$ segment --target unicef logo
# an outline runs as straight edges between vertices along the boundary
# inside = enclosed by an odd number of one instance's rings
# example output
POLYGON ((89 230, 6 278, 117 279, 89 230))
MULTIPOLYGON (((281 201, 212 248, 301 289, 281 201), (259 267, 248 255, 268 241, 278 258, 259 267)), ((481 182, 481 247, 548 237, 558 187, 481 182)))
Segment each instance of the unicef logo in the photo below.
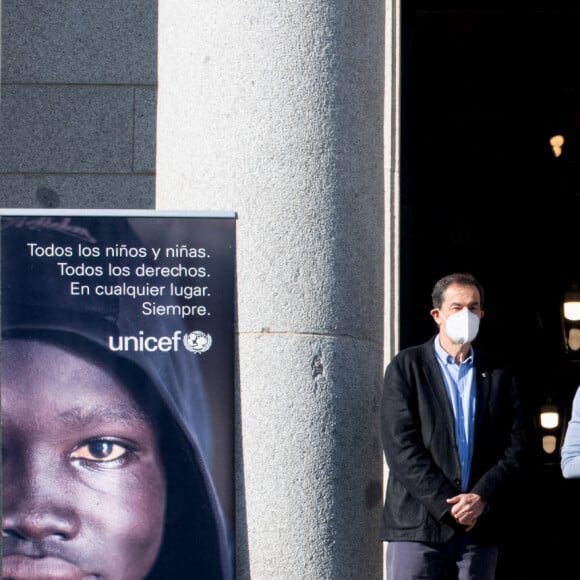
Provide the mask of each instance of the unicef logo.
POLYGON ((210 334, 199 331, 193 331, 183 336, 183 344, 188 351, 198 354, 208 351, 212 344, 212 338, 210 334))

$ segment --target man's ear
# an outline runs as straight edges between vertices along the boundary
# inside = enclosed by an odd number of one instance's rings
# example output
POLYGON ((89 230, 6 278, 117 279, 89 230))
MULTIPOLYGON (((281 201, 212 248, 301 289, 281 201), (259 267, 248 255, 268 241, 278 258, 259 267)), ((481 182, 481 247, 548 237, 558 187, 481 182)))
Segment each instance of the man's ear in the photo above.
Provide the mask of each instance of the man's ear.
POLYGON ((436 324, 439 324, 440 313, 439 309, 435 308, 434 308, 430 310, 430 314, 434 320, 436 324))

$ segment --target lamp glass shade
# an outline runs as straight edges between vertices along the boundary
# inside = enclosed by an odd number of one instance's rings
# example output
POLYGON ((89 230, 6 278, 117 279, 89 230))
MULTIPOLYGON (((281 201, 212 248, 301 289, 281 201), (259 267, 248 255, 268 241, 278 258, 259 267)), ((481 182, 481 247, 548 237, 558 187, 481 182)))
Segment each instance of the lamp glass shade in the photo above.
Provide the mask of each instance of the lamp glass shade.
POLYGON ((557 438, 553 435, 544 435, 542 438, 542 446, 545 453, 550 454, 554 453, 556 449, 557 438))
POLYGON ((568 348, 573 351, 577 351, 580 350, 580 328, 570 328, 568 335, 568 348))
POLYGON ((576 321, 580 320, 580 301, 573 300, 575 301, 566 301, 563 305, 564 317, 568 320, 572 321, 576 321))
POLYGON ((543 429, 552 429, 556 428, 559 424, 559 413, 556 411, 546 411, 542 410, 540 416, 540 423, 543 429))
POLYGON ((559 424, 559 415, 558 408, 556 404, 550 400, 548 400, 541 406, 540 411, 540 424, 542 428, 547 429, 555 429, 559 424))

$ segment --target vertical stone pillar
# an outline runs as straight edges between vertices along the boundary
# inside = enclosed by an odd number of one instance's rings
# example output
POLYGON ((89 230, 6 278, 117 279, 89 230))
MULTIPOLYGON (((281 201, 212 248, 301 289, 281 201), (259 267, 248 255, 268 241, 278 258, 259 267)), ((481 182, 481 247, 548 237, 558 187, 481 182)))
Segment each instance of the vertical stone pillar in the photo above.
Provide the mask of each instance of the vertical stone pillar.
POLYGON ((383 366, 384 238, 385 192, 383 145, 385 68, 385 14, 382 0, 360 3, 337 0, 224 0, 159 0, 159 77, 157 143, 157 206, 161 209, 230 210, 237 211, 237 318, 238 344, 236 504, 237 578, 257 580, 374 580, 382 577, 382 547, 378 533, 382 496, 382 456, 377 422, 383 366))
MULTIPOLYGON (((384 367, 388 364, 400 347, 399 342, 399 308, 400 230, 399 226, 400 216, 400 151, 399 147, 400 119, 400 41, 400 5, 402 0, 396 0, 386 5, 385 96, 384 142, 385 146, 385 266, 384 349, 384 367)), ((388 467, 383 460, 384 481, 383 498, 386 491, 386 484, 388 476, 388 467)), ((392 580, 386 577, 386 569, 383 574, 384 580, 392 580)), ((386 558, 386 542, 383 553, 386 558)))

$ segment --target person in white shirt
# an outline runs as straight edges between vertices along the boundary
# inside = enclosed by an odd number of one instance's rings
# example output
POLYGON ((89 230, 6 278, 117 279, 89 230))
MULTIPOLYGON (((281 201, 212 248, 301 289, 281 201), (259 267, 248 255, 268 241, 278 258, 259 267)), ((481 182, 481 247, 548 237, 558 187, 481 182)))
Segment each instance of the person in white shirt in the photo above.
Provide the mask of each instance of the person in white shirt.
POLYGON ((565 435, 563 444, 561 450, 561 470, 564 478, 569 479, 576 478, 580 478, 580 387, 578 387, 573 400, 572 407, 572 413, 565 435))

